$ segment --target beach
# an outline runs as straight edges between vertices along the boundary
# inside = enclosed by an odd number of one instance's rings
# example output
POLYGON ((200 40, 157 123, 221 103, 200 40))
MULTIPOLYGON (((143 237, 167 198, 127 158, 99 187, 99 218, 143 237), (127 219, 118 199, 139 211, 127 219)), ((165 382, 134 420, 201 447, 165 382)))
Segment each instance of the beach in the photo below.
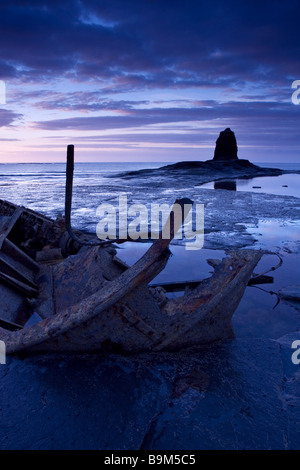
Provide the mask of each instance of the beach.
MULTIPOLYGON (((187 251, 182 240, 174 240, 170 246, 172 255, 168 264, 155 281, 186 281, 201 280, 210 275, 211 269, 205 260, 209 258, 222 258, 229 249, 244 248, 262 249, 268 251, 256 268, 257 274, 271 269, 272 283, 247 288, 233 318, 235 337, 232 341, 167 353, 142 354, 131 357, 97 354, 47 354, 25 357, 7 357, 7 364, 0 366, 1 388, 0 402, 2 429, 0 440, 0 449, 68 449, 143 450, 232 449, 296 449, 299 444, 299 366, 292 362, 292 343, 300 338, 299 303, 277 299, 281 289, 298 283, 300 254, 299 229, 299 173, 243 180, 234 179, 235 189, 215 189, 214 181, 202 181, 198 174, 180 175, 177 179, 173 173, 151 171, 163 165, 130 163, 82 164, 75 165, 72 219, 72 227, 95 234, 97 224, 97 207, 105 202, 116 206, 119 196, 126 196, 130 204, 172 204, 176 198, 188 197, 196 204, 204 204, 204 245, 201 250, 187 251), (125 173, 149 169, 151 174, 137 173, 132 178, 125 173), (278 262, 277 255, 283 259, 282 266, 272 271, 278 262)), ((65 164, 0 165, 0 197, 40 212, 54 219, 64 212, 65 164)), ((145 251, 149 244, 128 242, 118 248, 118 256, 128 264, 133 264, 145 251)), ((274 167, 298 171, 300 165, 278 164, 274 167)))

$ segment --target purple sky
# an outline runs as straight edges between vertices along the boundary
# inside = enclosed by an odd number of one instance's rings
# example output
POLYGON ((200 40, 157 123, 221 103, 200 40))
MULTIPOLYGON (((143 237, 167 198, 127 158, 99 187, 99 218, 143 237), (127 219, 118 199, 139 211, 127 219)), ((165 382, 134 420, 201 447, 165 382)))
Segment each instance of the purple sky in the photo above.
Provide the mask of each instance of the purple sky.
POLYGON ((292 103, 292 82, 300 79, 299 2, 294 1, 188 0, 59 0, 0 1, 0 79, 6 84, 6 103, 0 102, 0 162, 46 162, 65 161, 66 144, 75 144, 77 161, 154 161, 205 160, 213 157, 214 145, 220 131, 228 126, 236 133, 239 149, 238 157, 258 161, 282 162, 299 161, 299 131, 300 107, 292 103))

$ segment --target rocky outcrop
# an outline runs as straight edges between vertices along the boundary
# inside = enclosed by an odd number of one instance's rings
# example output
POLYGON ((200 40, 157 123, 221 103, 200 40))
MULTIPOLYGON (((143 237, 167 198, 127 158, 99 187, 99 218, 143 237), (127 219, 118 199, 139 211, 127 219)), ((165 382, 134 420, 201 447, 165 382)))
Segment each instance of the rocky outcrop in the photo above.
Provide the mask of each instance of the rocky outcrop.
MULTIPOLYGON (((114 175, 124 179, 129 179, 142 178, 147 179, 147 184, 152 185, 149 178, 152 177, 156 178, 154 185, 158 184, 157 178, 173 177, 177 186, 182 182, 183 187, 187 187, 192 184, 197 180, 198 185, 212 181, 222 180, 222 184, 225 177, 227 180, 240 178, 247 179, 269 176, 278 176, 284 174, 299 174, 300 172, 295 170, 284 170, 277 168, 261 167, 252 163, 249 160, 237 158, 238 148, 236 138, 234 132, 229 128, 221 132, 217 140, 213 159, 205 161, 190 161, 186 160, 171 164, 158 168, 144 169, 124 172, 114 175)), ((231 185, 230 189, 234 189, 234 184, 231 185)), ((166 184, 161 180, 160 184, 166 184)))
POLYGON ((216 161, 229 161, 238 159, 237 153, 238 149, 235 134, 230 128, 226 128, 225 130, 221 132, 217 140, 213 160, 216 161))

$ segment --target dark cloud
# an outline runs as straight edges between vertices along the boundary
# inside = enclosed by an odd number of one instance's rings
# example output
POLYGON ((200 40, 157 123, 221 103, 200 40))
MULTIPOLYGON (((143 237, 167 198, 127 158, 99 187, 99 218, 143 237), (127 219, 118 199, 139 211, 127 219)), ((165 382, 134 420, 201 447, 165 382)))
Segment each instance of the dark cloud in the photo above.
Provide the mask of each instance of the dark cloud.
POLYGON ((119 89, 150 88, 154 86, 197 86, 221 83, 234 83, 238 80, 280 79, 298 72, 296 58, 300 56, 298 36, 297 2, 268 1, 262 2, 255 0, 251 2, 190 0, 186 4, 180 0, 143 0, 119 0, 53 1, 13 1, 1 2, 0 17, 0 26, 2 37, 0 71, 4 78, 13 77, 35 80, 54 78, 60 75, 81 79, 111 80, 119 89))
POLYGON ((94 116, 74 117, 50 120, 37 122, 33 124, 36 128, 47 130, 61 130, 65 129, 82 130, 103 130, 123 128, 138 127, 157 124, 197 121, 204 121, 229 118, 233 121, 241 116, 245 119, 249 120, 254 119, 265 120, 267 125, 273 121, 278 121, 282 125, 295 124, 297 119, 298 109, 288 104, 269 102, 230 102, 222 104, 215 102, 209 101, 207 106, 203 106, 186 108, 182 107, 177 108, 171 107, 164 108, 136 109, 132 107, 124 102, 115 102, 115 109, 119 112, 124 111, 121 115, 94 116))

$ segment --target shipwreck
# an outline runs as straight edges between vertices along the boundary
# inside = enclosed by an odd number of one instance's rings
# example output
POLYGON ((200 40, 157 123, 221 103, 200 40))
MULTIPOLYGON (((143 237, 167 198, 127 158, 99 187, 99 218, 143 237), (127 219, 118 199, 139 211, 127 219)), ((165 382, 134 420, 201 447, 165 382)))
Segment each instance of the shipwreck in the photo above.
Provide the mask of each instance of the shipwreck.
MULTIPOLYGON (((117 257, 117 244, 123 240, 101 241, 71 229, 71 213, 74 155, 74 146, 68 146, 65 209, 65 217, 54 220, 28 209, 0 199, 0 340, 5 342, 7 354, 46 352, 50 351, 79 352, 95 351, 116 352, 126 354, 149 351, 175 350, 194 345, 200 345, 233 338, 232 317, 243 295, 245 288, 251 281, 255 267, 264 254, 262 250, 243 249, 230 252, 221 260, 206 260, 214 269, 213 276, 195 283, 180 286, 185 294, 177 298, 168 298, 166 290, 152 281, 166 266, 170 253, 169 246, 178 228, 171 213, 168 222, 171 228, 169 238, 165 239, 161 236, 153 242, 147 252, 130 268, 117 257)), ((184 199, 175 202, 181 205, 185 203, 184 199)))

